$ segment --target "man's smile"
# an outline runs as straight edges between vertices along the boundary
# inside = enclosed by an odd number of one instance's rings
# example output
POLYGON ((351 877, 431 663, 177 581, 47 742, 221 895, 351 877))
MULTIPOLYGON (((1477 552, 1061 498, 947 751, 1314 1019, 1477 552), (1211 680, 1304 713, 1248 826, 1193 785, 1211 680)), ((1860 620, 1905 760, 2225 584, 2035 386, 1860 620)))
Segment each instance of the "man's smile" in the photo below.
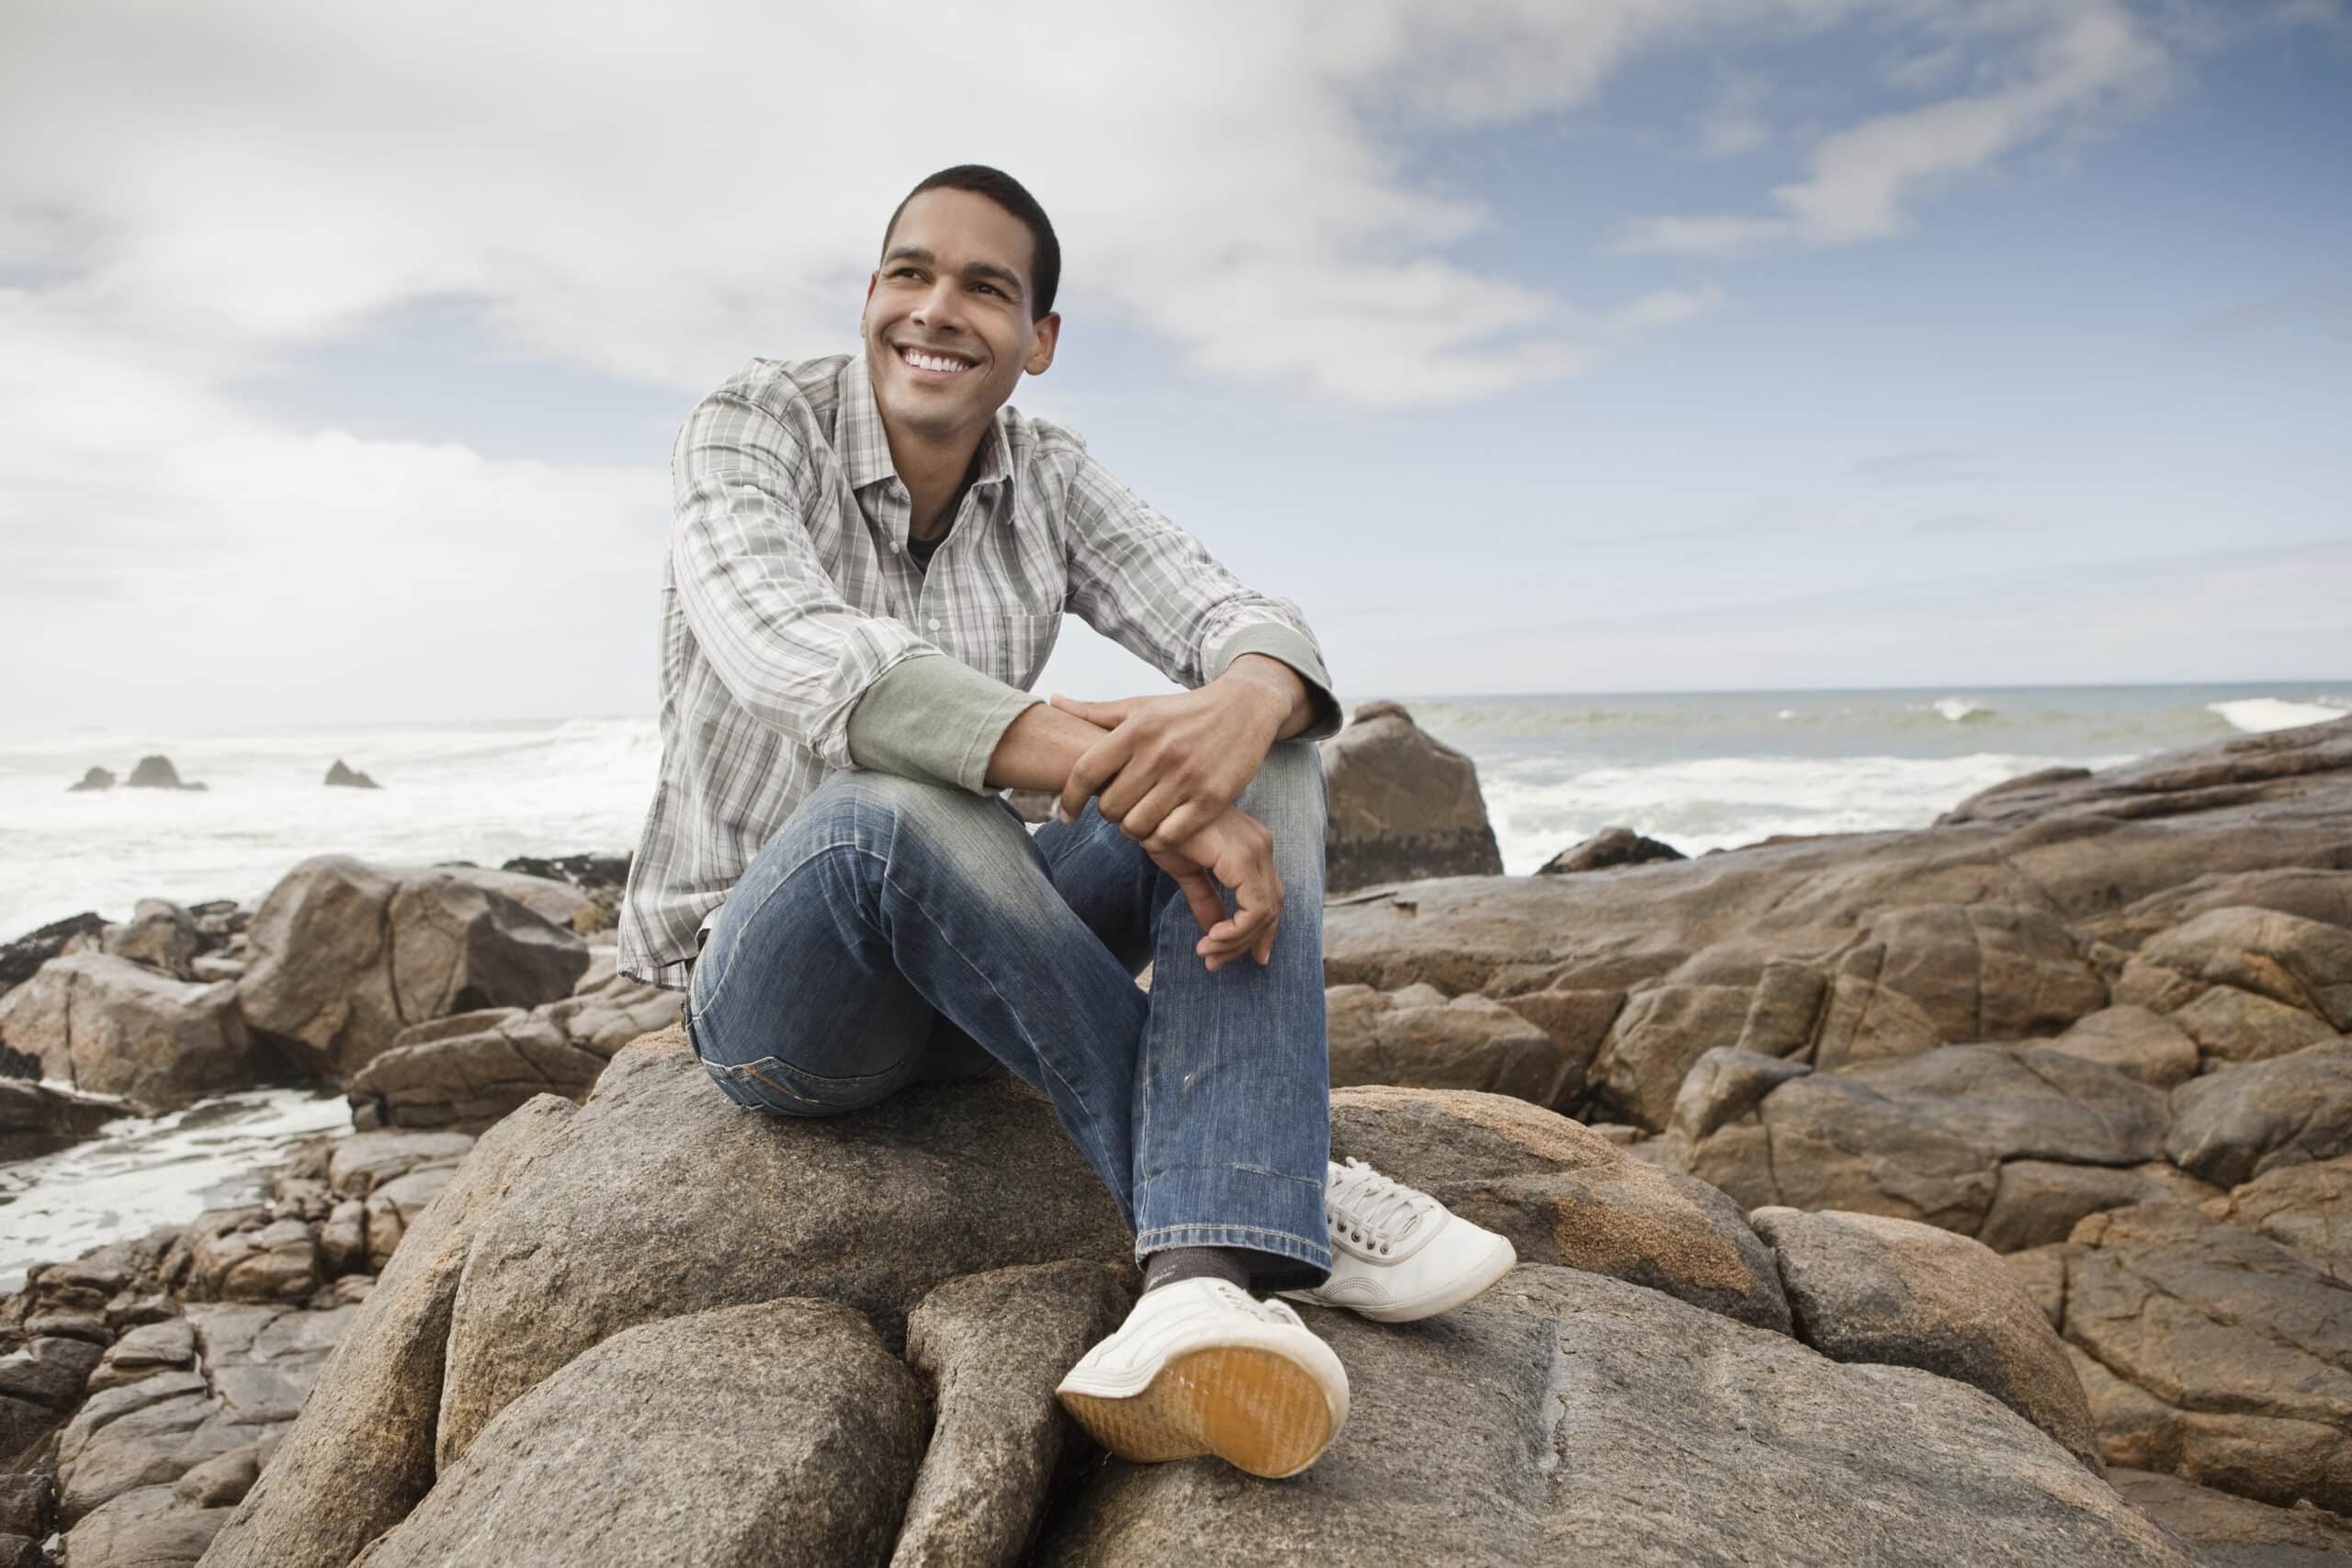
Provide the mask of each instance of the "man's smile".
POLYGON ((901 345, 893 345, 897 357, 922 378, 944 381, 973 367, 974 362, 956 355, 913 349, 901 345))

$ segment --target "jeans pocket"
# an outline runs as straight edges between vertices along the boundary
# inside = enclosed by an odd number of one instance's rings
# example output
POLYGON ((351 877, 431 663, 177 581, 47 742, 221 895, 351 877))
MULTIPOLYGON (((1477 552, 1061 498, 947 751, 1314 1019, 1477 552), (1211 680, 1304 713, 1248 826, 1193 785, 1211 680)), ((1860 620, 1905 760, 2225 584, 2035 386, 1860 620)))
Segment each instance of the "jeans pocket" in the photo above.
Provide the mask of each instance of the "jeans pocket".
POLYGON ((825 1116, 865 1107, 885 1097, 902 1079, 909 1063, 902 1061, 883 1071, 849 1077, 830 1077, 804 1071, 771 1055, 738 1065, 706 1062, 706 1066, 737 1100, 787 1116, 825 1116))

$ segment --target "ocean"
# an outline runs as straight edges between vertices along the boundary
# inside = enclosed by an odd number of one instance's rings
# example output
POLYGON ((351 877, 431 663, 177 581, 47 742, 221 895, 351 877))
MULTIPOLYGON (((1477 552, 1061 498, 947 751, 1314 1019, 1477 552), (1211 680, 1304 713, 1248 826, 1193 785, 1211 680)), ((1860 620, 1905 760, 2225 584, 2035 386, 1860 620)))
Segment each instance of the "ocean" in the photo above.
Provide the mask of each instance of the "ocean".
MULTIPOLYGON (((461 859, 493 865, 514 855, 624 850, 635 844, 659 762, 659 736, 650 716, 175 734, 94 731, 0 744, 0 940, 86 908, 119 919, 141 897, 256 901, 294 863, 335 851, 393 864, 461 859), (164 753, 204 792, 66 790, 92 764, 124 776, 147 753, 164 753), (338 758, 379 781, 380 791, 323 788, 325 771, 338 758)), ((1924 826, 1968 794, 2028 771, 2060 764, 2101 767, 2163 750, 2352 714, 2352 681, 2329 683, 1422 697, 1401 699, 1422 728, 1473 758, 1509 874, 1529 874, 1552 854, 1605 826, 1624 824, 1693 854, 1777 835, 1924 826)))
MULTIPOLYGON (((1694 853, 1775 835, 1923 826, 1967 795, 2016 774, 2057 764, 2103 766, 2171 748, 2316 722, 2352 713, 2352 682, 2230 685, 1404 698, 1418 724, 1474 759, 1508 874, 1529 874, 1552 854, 1607 825, 1624 824, 1694 853)), ((634 843, 660 758, 651 718, 573 718, 545 721, 187 734, 82 733, 0 745, 0 939, 85 908, 120 919, 140 897, 257 899, 298 860, 332 850, 395 864, 626 849, 634 843), (149 752, 162 752, 206 792, 65 792, 94 763, 123 775, 149 752), (321 780, 338 758, 377 778, 380 792, 324 788, 321 780)), ((257 1200, 253 1169, 306 1134, 348 1130, 348 1108, 339 1094, 272 1089, 220 1098, 164 1118, 117 1122, 98 1137, 46 1158, 0 1167, 0 1293, 17 1288, 31 1262, 72 1258, 100 1242, 190 1220, 203 1206, 257 1200)))

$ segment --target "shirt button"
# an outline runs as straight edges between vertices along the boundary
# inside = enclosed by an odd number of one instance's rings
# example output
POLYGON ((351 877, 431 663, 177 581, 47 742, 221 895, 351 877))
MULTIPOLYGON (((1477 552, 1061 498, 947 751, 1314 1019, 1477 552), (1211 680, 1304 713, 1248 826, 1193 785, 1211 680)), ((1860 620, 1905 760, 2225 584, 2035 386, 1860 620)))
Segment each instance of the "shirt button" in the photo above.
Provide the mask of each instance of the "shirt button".
POLYGON ((928 621, 928 628, 935 632, 941 629, 942 622, 934 616, 928 621))
POLYGON ((892 553, 899 553, 900 547, 898 541, 895 539, 890 540, 888 547, 892 553))

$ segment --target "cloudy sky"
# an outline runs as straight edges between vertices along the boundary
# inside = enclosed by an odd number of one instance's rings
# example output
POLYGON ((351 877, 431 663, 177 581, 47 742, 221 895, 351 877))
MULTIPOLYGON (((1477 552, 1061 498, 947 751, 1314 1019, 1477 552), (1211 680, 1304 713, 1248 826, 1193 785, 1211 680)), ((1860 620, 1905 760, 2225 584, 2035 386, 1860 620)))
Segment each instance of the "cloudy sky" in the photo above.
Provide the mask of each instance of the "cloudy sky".
MULTIPOLYGON (((686 408, 748 358, 848 352, 888 211, 923 174, 967 160, 1014 172, 1052 213, 1066 252, 1060 355, 1014 402, 1076 425, 1113 469, 1255 584, 1305 604, 1344 694, 2313 678, 2352 676, 2352 15, 2335 0, 1351 0, 1345 5, 736 6, 463 6, 75 4, 0 11, 0 649, 11 676, 0 730, 650 713, 669 444, 686 408)), ((1073 621, 1043 685, 1101 696, 1166 683, 1073 621)))

